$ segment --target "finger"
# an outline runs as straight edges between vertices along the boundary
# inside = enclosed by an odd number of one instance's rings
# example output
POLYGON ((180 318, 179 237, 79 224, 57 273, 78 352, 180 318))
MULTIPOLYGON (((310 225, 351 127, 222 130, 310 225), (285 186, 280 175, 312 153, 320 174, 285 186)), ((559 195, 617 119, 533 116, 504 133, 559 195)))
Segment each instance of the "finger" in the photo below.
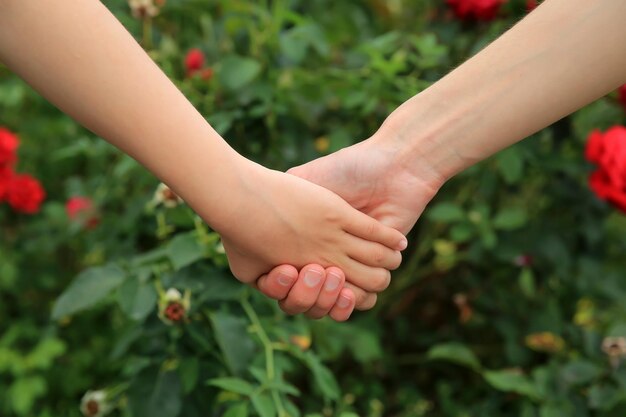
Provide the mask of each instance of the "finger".
POLYGON ((287 297, 294 284, 298 278, 298 271, 294 266, 288 265, 280 265, 268 273, 270 274, 265 274, 256 281, 256 286, 259 291, 270 298, 280 301, 287 297))
POLYGON ((389 285, 391 278, 391 273, 386 269, 367 266, 362 263, 350 258, 341 263, 340 266, 346 274, 346 280, 352 284, 368 292, 372 292, 377 293, 385 290, 389 285))
POLYGON ((320 265, 313 264, 303 267, 296 282, 285 299, 279 302, 280 308, 288 314, 298 314, 308 311, 316 302, 321 289, 324 284, 326 276, 324 268, 320 265))
POLYGON ((345 321, 349 318, 353 311, 355 306, 355 297, 351 290, 344 287, 341 291, 336 303, 329 312, 329 316, 334 320, 340 322, 345 321))
POLYGON ((342 270, 336 267, 330 267, 326 269, 326 280, 314 306, 310 308, 306 314, 307 317, 314 319, 318 319, 326 316, 333 307, 337 300, 345 282, 345 276, 342 270))
POLYGON ((352 240, 348 249, 347 254, 353 259, 366 265, 371 266, 384 268, 388 270, 394 270, 398 268, 402 261, 402 256, 400 251, 391 249, 379 243, 369 241, 362 239, 355 238, 352 235, 352 240))
POLYGON ((368 310, 374 307, 377 301, 377 293, 367 292, 360 288, 348 282, 344 283, 344 288, 349 289, 354 294, 355 298, 355 309, 362 311, 368 310))
POLYGON ((408 242, 405 236, 400 232, 390 227, 386 226, 372 218, 362 213, 354 213, 350 218, 345 228, 346 232, 367 240, 380 243, 392 249, 402 251, 408 246, 408 242))

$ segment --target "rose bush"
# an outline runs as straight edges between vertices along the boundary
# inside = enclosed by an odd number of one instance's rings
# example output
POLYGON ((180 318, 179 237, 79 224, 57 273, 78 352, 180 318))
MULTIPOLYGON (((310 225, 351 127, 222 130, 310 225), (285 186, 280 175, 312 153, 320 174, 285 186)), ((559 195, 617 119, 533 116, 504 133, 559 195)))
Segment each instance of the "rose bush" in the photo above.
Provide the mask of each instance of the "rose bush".
MULTIPOLYGON (((0 286, 0 415, 9 417, 102 415, 134 417, 257 416, 349 417, 490 416, 620 416, 626 414, 626 338, 625 283, 626 218, 610 198, 599 198, 588 179, 597 169, 604 172, 601 184, 614 193, 623 176, 620 139, 626 119, 618 91, 454 178, 442 189, 412 233, 403 266, 373 312, 358 313, 346 324, 285 317, 274 303, 237 283, 229 273, 219 236, 205 226, 178 197, 132 160, 62 115, 0 65, 0 122, 11 134, 0 137, 0 155, 15 155, 11 138, 19 136, 19 158, 0 169, 0 286), (8 178, 27 174, 41 180, 46 197, 34 216, 16 212, 6 201, 8 178), (98 226, 88 230, 83 222, 96 215, 98 226)), ((170 0, 166 2, 112 0, 105 2, 167 74, 228 141, 246 156, 275 169, 285 169, 370 136, 391 110, 465 60, 527 12, 527 0, 446 2, 442 0, 341 2, 327 0, 278 2, 170 0), (453 13, 462 4, 463 16, 453 13)), ((33 207, 41 195, 33 184, 19 189, 21 205, 33 207)))

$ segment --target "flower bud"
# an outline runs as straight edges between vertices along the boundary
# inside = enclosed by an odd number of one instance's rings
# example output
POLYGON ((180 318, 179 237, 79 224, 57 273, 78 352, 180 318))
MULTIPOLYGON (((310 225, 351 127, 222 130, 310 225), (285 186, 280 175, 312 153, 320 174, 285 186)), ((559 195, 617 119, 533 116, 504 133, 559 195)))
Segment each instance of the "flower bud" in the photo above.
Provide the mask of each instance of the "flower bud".
POLYGON ((165 184, 161 183, 157 188, 155 192, 153 200, 156 205, 162 204, 168 208, 173 208, 185 202, 165 184))
POLYGON ((83 415, 87 417, 101 417, 107 414, 112 410, 112 406, 108 403, 107 399, 107 395, 105 391, 101 390, 95 391, 87 391, 82 398, 81 402, 80 409, 83 415))
POLYGON ((187 320, 188 312, 190 308, 190 291, 185 291, 184 297, 176 288, 171 288, 161 295, 159 302, 159 317, 166 325, 172 325, 180 323, 187 320))
POLYGON ((165 0, 157 0, 155 5, 155 0, 127 0, 132 13, 133 17, 140 19, 150 18, 154 17, 158 15, 160 11, 160 7, 164 6, 165 0))
POLYGON ((626 355, 626 337, 606 337, 602 343, 602 350, 609 358, 611 365, 614 369, 618 368, 621 361, 626 355))

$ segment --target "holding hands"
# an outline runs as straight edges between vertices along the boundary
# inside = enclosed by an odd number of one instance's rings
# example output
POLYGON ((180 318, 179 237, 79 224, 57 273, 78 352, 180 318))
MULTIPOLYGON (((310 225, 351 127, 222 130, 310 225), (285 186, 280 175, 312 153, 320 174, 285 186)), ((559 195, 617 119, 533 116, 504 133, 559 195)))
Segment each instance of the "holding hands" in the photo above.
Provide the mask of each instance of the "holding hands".
POLYGON ((626 7, 621 1, 547 0, 521 22, 454 71, 396 109, 373 137, 356 145, 283 173, 269 170, 239 156, 201 116, 100 1, 0 1, 0 60, 58 107, 92 131, 129 154, 173 188, 212 228, 221 233, 233 273, 240 281, 256 286, 265 294, 279 301, 284 311, 318 318, 328 314, 336 320, 346 320, 353 308, 368 309, 376 303, 376 294, 389 286, 390 272, 401 264, 400 251, 408 246, 405 237, 429 202, 447 179, 618 87, 625 82, 626 49, 626 7))

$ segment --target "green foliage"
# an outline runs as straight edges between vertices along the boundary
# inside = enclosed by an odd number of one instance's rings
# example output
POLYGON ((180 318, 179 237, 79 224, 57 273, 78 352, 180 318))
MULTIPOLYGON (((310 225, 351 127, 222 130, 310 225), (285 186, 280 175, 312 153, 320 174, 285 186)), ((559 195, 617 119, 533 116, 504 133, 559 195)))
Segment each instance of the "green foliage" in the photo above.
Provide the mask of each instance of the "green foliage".
MULTIPOLYGON (((78 416, 81 396, 88 390, 105 389, 116 416, 134 417, 257 416, 348 417, 483 416, 623 416, 626 412, 626 367, 608 358, 601 346, 605 337, 626 337, 624 262, 626 219, 589 193, 582 146, 589 131, 625 122, 624 113, 612 97, 602 99, 448 182, 411 234, 403 265, 373 313, 358 313, 346 324, 285 317, 272 302, 239 284, 229 273, 218 235, 207 229, 187 207, 166 208, 154 205, 153 194, 158 182, 138 164, 65 117, 4 68, 0 66, 0 123, 21 135, 20 168, 42 179, 49 197, 40 214, 27 218, 0 206, 0 414, 9 417, 78 416), (102 215, 99 226, 90 231, 68 220, 62 204, 73 195, 91 196, 102 215), (190 294, 190 308, 184 320, 173 325, 159 321, 159 305, 170 287, 190 294)), ((393 109, 464 61, 523 15, 523 0, 509 0, 502 19, 492 23, 458 23, 446 10, 444 2, 292 0, 282 2, 169 0, 157 18, 144 23, 131 17, 125 1, 112 0, 105 3, 208 120, 239 152, 265 165, 281 170, 349 145, 371 135, 393 109), (190 48, 201 48, 214 77, 186 76, 183 57, 190 48)))

